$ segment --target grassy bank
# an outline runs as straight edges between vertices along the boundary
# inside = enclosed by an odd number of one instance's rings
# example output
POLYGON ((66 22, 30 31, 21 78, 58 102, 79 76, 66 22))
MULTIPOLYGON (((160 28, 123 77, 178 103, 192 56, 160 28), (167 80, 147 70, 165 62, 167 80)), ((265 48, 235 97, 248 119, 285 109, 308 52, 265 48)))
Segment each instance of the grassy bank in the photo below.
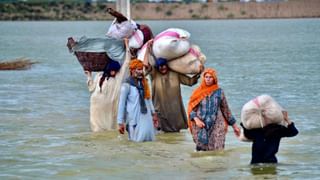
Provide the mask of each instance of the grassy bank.
MULTIPOLYGON (((275 18, 311 18, 320 17, 320 0, 292 0, 287 2, 281 2, 259 3, 254 2, 244 3, 237 2, 215 3, 139 3, 135 3, 131 4, 132 19, 157 20, 162 19, 166 20, 181 19, 230 19, 275 18)), ((23 3, 0 3, 0 20, 110 20, 114 18, 105 11, 107 7, 115 8, 115 3, 95 3, 89 4, 72 1, 53 1, 45 3, 41 2, 23 3)))

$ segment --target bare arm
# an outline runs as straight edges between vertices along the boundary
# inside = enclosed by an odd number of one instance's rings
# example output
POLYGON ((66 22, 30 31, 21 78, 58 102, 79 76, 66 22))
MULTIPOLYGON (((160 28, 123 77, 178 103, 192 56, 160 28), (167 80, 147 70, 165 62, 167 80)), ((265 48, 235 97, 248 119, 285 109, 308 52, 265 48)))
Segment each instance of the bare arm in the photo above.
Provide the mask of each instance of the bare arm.
POLYGON ((228 104, 224 93, 222 89, 221 91, 221 111, 229 126, 230 125, 231 125, 233 129, 236 136, 239 137, 241 132, 240 128, 237 126, 236 121, 232 114, 228 104))

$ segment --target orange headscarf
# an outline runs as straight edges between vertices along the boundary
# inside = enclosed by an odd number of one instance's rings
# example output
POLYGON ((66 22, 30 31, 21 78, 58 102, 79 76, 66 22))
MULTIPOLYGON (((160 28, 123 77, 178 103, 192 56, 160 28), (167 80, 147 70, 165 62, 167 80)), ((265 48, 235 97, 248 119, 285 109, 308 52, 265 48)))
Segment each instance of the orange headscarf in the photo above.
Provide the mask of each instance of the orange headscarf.
POLYGON ((132 59, 129 64, 129 69, 132 70, 139 68, 143 68, 144 67, 143 62, 138 59, 132 59))
MULTIPOLYGON (((132 59, 129 64, 129 67, 130 71, 131 71, 138 68, 143 68, 144 66, 143 62, 138 59, 132 59)), ((144 98, 146 99, 150 99, 151 95, 150 90, 148 83, 148 81, 144 76, 142 82, 144 89, 144 98)))
POLYGON ((194 90, 190 98, 188 105, 188 110, 187 108, 188 114, 188 125, 191 133, 192 129, 192 125, 193 121, 190 120, 190 116, 189 118, 191 112, 205 97, 210 95, 210 94, 218 89, 219 89, 217 75, 215 70, 210 68, 206 68, 208 69, 205 69, 202 75, 202 79, 201 84, 198 88, 194 90), (213 85, 209 86, 206 85, 204 78, 207 73, 211 74, 213 76, 214 80, 215 83, 213 85))

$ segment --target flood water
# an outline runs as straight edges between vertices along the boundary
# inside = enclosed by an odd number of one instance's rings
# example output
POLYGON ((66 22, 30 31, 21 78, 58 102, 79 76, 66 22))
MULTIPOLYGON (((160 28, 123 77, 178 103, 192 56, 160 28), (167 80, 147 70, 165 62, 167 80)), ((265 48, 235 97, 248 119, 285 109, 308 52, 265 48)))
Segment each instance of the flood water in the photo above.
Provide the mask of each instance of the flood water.
MULTIPOLYGON (((162 21, 137 21, 149 25, 156 34, 167 28, 176 27, 188 30, 191 34, 191 42, 200 46, 207 58, 206 66, 217 69, 220 85, 225 91, 231 109, 239 125, 241 108, 248 101, 256 96, 263 94, 270 94, 286 109, 300 132, 296 137, 283 139, 277 156, 280 163, 275 165, 250 166, 251 143, 237 141, 230 127, 227 137, 225 150, 218 152, 194 152, 195 146, 187 129, 179 133, 158 134, 156 142, 136 143, 128 142, 126 136, 120 135, 115 131, 99 133, 91 133, 89 123, 89 94, 86 84, 86 78, 80 65, 74 56, 67 51, 66 42, 69 35, 78 38, 84 35, 88 37, 103 37, 111 21, 45 22, 0 22, 0 60, 7 60, 24 57, 40 62, 29 70, 23 71, 0 71, 0 179, 238 179, 319 179, 320 173, 319 139, 320 95, 320 19, 281 19, 279 20, 236 20, 162 21)), ((182 87, 184 104, 186 104, 194 87, 182 87)))

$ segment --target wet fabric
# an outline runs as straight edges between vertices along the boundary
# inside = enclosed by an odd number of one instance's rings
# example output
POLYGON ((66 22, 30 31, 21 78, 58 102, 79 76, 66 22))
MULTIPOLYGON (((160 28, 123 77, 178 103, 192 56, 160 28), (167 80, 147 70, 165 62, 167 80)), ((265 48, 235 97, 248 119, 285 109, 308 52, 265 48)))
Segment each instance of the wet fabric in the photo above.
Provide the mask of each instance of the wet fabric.
POLYGON ((128 127, 129 133, 128 131, 128 136, 129 140, 137 142, 150 141, 155 141, 155 130, 153 124, 152 114, 154 113, 154 108, 152 104, 151 99, 144 99, 146 105, 147 111, 145 114, 141 113, 141 106, 139 105, 140 101, 138 89, 134 86, 133 86, 128 83, 122 83, 121 89, 118 110, 117 123, 120 124, 126 123, 128 127))
POLYGON ((145 94, 143 84, 142 82, 138 80, 136 84, 135 80, 131 77, 129 77, 126 81, 126 83, 128 83, 132 86, 136 87, 139 93, 139 98, 141 113, 145 114, 146 112, 147 114, 147 108, 144 100, 145 94))
POLYGON ((292 137, 297 135, 298 131, 295 126, 293 122, 287 127, 277 124, 272 124, 268 125, 264 128, 246 129, 242 123, 241 122, 241 126, 242 126, 244 131, 244 135, 249 139, 253 140, 252 149, 252 155, 251 164, 262 163, 277 163, 278 161, 276 157, 276 153, 278 152, 281 139, 281 138, 286 137, 292 137))
POLYGON ((203 120, 206 127, 204 128, 200 128, 194 123, 191 124, 191 131, 193 139, 196 144, 196 148, 200 151, 217 150, 223 150, 225 145, 226 132, 225 130, 227 125, 233 125, 236 121, 232 115, 230 110, 223 90, 219 88, 219 90, 213 92, 206 98, 201 101, 198 106, 194 108, 190 115, 192 119, 196 116, 203 120))
POLYGON ((128 68, 129 62, 131 58, 129 53, 127 53, 126 59, 123 64, 120 70, 114 78, 109 78, 108 80, 104 80, 101 86, 99 82, 102 76, 102 71, 95 76, 94 80, 90 77, 87 82, 89 91, 91 92, 90 105, 90 125, 93 132, 116 129, 116 121, 118 109, 119 95, 122 82, 128 77, 128 68))
MULTIPOLYGON (((191 127, 193 122, 189 116, 191 112, 202 100, 211 94, 215 91, 219 89, 218 80, 217 75, 215 70, 210 68, 207 68, 202 74, 202 78, 200 86, 193 91, 191 96, 189 100, 188 107, 188 126, 191 127), (213 77, 216 83, 210 86, 207 86, 205 82, 204 78, 207 73, 211 74, 213 77)), ((190 128, 190 131, 192 131, 192 128, 190 128)))
POLYGON ((150 74, 151 78, 152 90, 152 100, 159 118, 159 124, 162 131, 167 132, 178 132, 182 129, 187 129, 187 118, 183 103, 182 101, 180 84, 191 86, 197 83, 199 75, 194 75, 196 76, 191 77, 181 74, 169 70, 167 74, 162 74, 154 68, 150 74))

